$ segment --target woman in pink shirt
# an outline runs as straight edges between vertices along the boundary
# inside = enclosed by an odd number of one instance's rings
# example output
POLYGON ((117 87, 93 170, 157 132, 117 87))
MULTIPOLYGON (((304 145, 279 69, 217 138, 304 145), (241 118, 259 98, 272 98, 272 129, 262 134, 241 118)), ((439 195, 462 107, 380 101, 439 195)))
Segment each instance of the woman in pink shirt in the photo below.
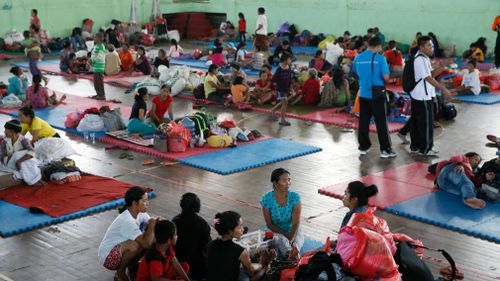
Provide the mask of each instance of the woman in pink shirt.
POLYGON ((33 109, 40 108, 45 108, 51 105, 56 105, 62 103, 66 99, 66 95, 63 95, 60 100, 57 100, 56 94, 54 92, 50 97, 46 88, 40 85, 42 78, 40 75, 33 75, 33 82, 32 86, 31 86, 26 89, 26 94, 27 102, 33 109))

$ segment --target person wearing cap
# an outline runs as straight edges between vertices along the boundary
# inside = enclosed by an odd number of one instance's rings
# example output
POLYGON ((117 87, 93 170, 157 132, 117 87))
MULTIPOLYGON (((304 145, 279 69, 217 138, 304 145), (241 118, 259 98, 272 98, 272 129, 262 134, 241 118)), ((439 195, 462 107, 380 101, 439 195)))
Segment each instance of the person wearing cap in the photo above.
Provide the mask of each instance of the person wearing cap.
POLYGON ((5 131, 5 137, 0 137, 0 171, 13 173, 14 179, 19 181, 21 180, 30 185, 41 184, 41 172, 36 159, 32 144, 21 134, 22 128, 21 122, 15 119, 9 121, 4 125, 5 131))

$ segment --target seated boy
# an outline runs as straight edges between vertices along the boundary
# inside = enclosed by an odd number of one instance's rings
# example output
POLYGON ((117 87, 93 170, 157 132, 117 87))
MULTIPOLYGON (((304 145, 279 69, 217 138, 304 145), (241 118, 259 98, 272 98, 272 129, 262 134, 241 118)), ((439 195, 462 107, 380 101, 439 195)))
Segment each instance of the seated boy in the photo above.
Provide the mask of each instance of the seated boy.
POLYGON ((177 234, 175 224, 167 220, 161 220, 156 223, 154 230, 155 239, 156 241, 141 260, 138 269, 136 279, 138 281, 149 281, 172 280, 189 280, 187 274, 189 271, 189 265, 186 263, 179 263, 175 255, 173 248, 177 240, 177 234))
POLYGON ((436 173, 437 177, 436 182, 437 187, 447 192, 460 196, 465 204, 469 207, 475 209, 481 209, 485 207, 486 203, 482 200, 477 198, 477 191, 475 185, 479 185, 483 178, 474 174, 481 161, 481 157, 475 152, 470 152, 463 155, 458 155, 453 157, 448 160, 441 161, 437 166, 436 173))

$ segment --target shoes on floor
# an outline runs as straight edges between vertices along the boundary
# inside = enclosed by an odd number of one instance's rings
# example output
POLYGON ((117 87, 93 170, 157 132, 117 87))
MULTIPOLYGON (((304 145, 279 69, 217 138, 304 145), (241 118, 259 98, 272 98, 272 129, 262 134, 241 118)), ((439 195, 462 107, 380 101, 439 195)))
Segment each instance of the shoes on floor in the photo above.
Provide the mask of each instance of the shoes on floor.
POLYGON ((364 156, 368 154, 369 150, 369 149, 364 150, 360 149, 359 148, 359 152, 360 156, 364 156))
POLYGON ((380 157, 384 159, 391 158, 395 158, 397 155, 394 151, 390 150, 384 150, 382 151, 381 152, 380 157))

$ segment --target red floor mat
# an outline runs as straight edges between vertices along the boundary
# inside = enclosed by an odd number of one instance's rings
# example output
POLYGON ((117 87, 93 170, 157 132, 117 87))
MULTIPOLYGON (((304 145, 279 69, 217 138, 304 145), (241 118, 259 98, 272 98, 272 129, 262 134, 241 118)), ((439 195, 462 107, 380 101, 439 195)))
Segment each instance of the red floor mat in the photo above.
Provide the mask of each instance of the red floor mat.
MULTIPOLYGON (((135 82, 139 82, 146 79, 148 76, 143 75, 138 72, 133 72, 132 74, 118 73, 120 74, 110 76, 104 75, 104 83, 110 84, 119 87, 127 88, 131 88, 135 82)), ((93 74, 69 74, 61 71, 58 63, 53 63, 55 64, 49 63, 51 64, 45 64, 39 65, 39 69, 44 72, 51 74, 90 80, 93 81, 93 74)))
POLYGON ((41 187, 35 187, 23 185, 8 188, 0 191, 0 199, 26 208, 36 207, 44 211, 44 213, 50 216, 57 217, 83 210, 115 199, 123 198, 126 190, 134 185, 129 183, 123 182, 108 178, 87 174, 85 174, 82 180, 75 182, 62 185, 51 183, 41 187))
MULTIPOLYGON (((428 164, 422 163, 415 163, 396 168, 363 177, 359 180, 367 184, 376 184, 379 190, 378 194, 369 200, 369 205, 382 209, 389 206, 396 204, 433 192, 433 177, 427 173, 428 164)), ((349 181, 337 184, 317 190, 321 194, 339 199, 342 198, 349 181)))

